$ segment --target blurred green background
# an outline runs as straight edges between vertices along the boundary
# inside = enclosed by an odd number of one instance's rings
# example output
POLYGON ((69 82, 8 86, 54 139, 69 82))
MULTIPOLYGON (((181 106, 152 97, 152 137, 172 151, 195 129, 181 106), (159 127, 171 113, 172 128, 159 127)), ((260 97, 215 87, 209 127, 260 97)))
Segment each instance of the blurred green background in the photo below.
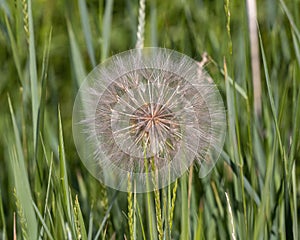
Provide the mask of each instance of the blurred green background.
POLYGON ((300 109, 300 0, 257 0, 257 20, 261 36, 259 47, 262 92, 261 96, 262 114, 254 111, 252 80, 249 30, 248 26, 246 1, 198 0, 146 1, 145 47, 156 46, 174 49, 201 62, 203 52, 209 55, 204 68, 211 74, 223 97, 227 112, 228 130, 225 146, 217 165, 209 177, 198 179, 196 168, 190 170, 176 183, 165 189, 149 195, 151 204, 146 199, 148 194, 138 194, 133 212, 134 218, 132 223, 130 215, 132 196, 107 188, 90 176, 78 157, 72 138, 72 108, 77 91, 85 76, 98 64, 110 56, 135 47, 139 4, 137 0, 102 1, 88 0, 47 1, 43 0, 0 0, 0 98, 1 106, 0 131, 0 239, 34 239, 38 236, 42 239, 115 239, 160 239, 162 235, 167 239, 231 239, 234 235, 238 239, 299 239, 300 191, 299 183, 300 173, 300 145, 299 141, 300 109), (161 221, 157 217, 159 209, 163 215, 161 221), (174 219, 167 218, 174 210, 174 219), (225 191, 230 198, 227 202, 225 191), (129 231, 134 228, 134 235, 129 231), (230 214, 229 202, 232 210, 230 214))

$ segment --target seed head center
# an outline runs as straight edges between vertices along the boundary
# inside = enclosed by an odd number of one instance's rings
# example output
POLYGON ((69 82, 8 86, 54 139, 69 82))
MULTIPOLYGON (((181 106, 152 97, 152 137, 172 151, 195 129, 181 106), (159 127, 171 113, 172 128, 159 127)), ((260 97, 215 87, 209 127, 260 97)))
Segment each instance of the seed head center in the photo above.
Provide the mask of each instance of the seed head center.
POLYGON ((130 121, 133 128, 132 135, 134 135, 136 139, 136 142, 145 142, 151 144, 155 143, 159 143, 163 141, 171 134, 172 130, 176 130, 176 124, 174 120, 174 114, 166 107, 160 104, 153 103, 149 104, 145 104, 139 108, 134 112, 134 116, 130 121))

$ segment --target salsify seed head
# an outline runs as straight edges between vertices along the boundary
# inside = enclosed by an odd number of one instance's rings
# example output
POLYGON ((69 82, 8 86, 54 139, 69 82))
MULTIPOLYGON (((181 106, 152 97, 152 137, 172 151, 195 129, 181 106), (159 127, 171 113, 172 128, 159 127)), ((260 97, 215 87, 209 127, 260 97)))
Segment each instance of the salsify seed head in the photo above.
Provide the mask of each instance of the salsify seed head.
POLYGON ((203 177, 209 173, 218 158, 224 142, 226 127, 226 121, 223 102, 218 90, 211 79, 199 66, 197 62, 186 56, 177 52, 160 48, 144 48, 131 50, 114 56, 98 66, 90 73, 80 88, 76 97, 73 112, 73 134, 77 150, 82 161, 90 172, 103 183, 113 188, 123 191, 128 191, 128 176, 135 182, 133 192, 145 192, 166 186, 184 173, 195 160, 199 167, 199 176, 203 177))

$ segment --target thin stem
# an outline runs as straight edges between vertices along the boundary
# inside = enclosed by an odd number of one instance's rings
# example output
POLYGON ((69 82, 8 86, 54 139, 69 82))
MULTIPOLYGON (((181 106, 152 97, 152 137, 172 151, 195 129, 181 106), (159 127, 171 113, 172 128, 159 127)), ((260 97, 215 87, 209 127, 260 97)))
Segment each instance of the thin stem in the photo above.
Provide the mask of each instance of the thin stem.
POLYGON ((145 4, 145 0, 140 0, 139 3, 139 11, 138 24, 137 39, 136 48, 141 49, 144 47, 144 37, 145 19, 145 8, 146 8, 145 4))

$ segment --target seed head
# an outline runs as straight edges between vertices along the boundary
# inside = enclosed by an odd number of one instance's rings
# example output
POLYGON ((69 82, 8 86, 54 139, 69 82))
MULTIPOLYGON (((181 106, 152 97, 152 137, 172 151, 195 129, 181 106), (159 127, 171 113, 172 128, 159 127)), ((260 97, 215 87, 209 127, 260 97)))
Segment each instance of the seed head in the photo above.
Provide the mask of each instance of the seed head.
POLYGON ((94 69, 88 76, 80 88, 75 101, 73 112, 73 135, 80 158, 91 173, 102 182, 111 187, 123 191, 127 191, 128 173, 135 182, 136 192, 144 192, 163 187, 167 185, 183 174, 195 160, 199 166, 199 176, 202 177, 209 173, 217 160, 224 142, 226 121, 222 99, 216 87, 208 76, 194 60, 177 52, 159 48, 147 48, 131 50, 114 56, 94 69), (150 181, 155 173, 157 183, 150 181), (155 167, 149 169, 150 164, 155 167))

